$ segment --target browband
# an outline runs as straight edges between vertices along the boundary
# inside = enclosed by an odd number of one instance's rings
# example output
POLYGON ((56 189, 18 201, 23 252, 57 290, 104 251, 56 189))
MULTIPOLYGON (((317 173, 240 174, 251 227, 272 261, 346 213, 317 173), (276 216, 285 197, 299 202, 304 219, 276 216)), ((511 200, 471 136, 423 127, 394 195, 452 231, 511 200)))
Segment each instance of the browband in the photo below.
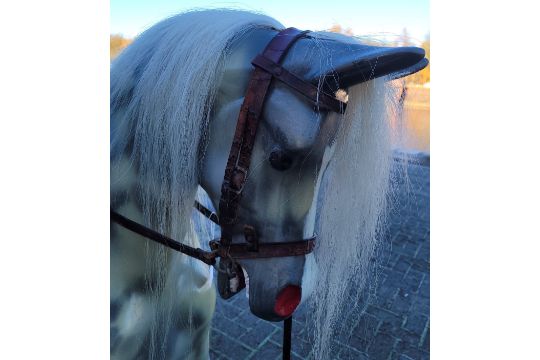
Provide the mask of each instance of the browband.
POLYGON ((276 63, 262 55, 258 55, 252 62, 253 65, 258 67, 273 75, 274 78, 284 83, 304 96, 314 105, 317 110, 322 109, 322 110, 333 111, 339 113, 344 113, 346 109, 346 104, 333 96, 326 93, 321 90, 316 86, 300 78, 283 68, 280 64, 276 63))

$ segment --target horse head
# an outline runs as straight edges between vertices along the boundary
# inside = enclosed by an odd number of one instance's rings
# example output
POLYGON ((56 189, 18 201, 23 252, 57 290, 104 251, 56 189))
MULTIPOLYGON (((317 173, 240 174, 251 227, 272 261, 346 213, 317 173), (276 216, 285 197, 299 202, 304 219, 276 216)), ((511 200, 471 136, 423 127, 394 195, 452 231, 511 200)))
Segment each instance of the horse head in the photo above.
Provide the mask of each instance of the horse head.
MULTIPOLYGON (((343 113, 321 108, 284 82, 273 80, 266 95, 251 155, 251 164, 239 203, 235 225, 230 230, 232 244, 245 242, 244 224, 251 226, 260 244, 297 242, 317 236, 315 252, 305 255, 235 260, 235 265, 248 283, 249 306, 254 315, 274 322, 288 317, 315 289, 320 306, 313 317, 325 323, 336 318, 348 287, 360 288, 374 251, 375 237, 385 200, 389 177, 390 147, 387 112, 389 106, 385 81, 414 73, 427 65, 422 49, 411 47, 394 48, 366 45, 354 38, 323 32, 310 32, 294 42, 281 63, 283 69, 316 87, 316 92, 329 94, 347 102, 347 110, 343 113)), ((253 68, 252 63, 283 26, 269 17, 245 12, 213 10, 187 13, 167 19, 145 31, 113 62, 111 69, 111 207, 154 230, 195 247, 200 246, 191 218, 198 185, 206 191, 215 209, 219 209, 223 178, 239 114, 253 68)), ((166 340, 161 333, 181 326, 183 313, 174 313, 177 299, 194 298, 185 292, 186 282, 177 278, 196 279, 194 287, 208 291, 208 270, 192 266, 192 274, 179 264, 190 264, 184 257, 177 257, 157 246, 138 245, 112 232, 111 240, 119 238, 111 249, 112 298, 121 299, 134 292, 149 294, 142 303, 154 309, 140 329, 133 327, 133 334, 151 331, 149 352, 161 348, 154 343, 166 340)), ((208 312, 196 312, 197 300, 184 312, 195 318, 208 333, 208 312)), ((230 278, 219 272, 218 281, 230 286, 230 278)), ((331 326, 324 326, 322 339, 328 338, 331 326)), ((219 290, 223 297, 231 295, 219 290)))
MULTIPOLYGON (((254 227, 260 243, 293 242, 315 236, 315 220, 320 182, 332 157, 335 140, 343 117, 340 113, 315 108, 302 94, 279 81, 274 81, 267 95, 255 141, 248 178, 244 187, 232 243, 245 243, 242 225, 249 224, 254 227)), ((391 74, 402 76, 416 71, 427 65, 423 49, 413 47, 403 48, 391 48, 368 46, 346 36, 321 32, 311 32, 297 40, 289 50, 282 64, 283 68, 318 87, 322 91, 332 94, 340 93, 342 98, 346 96, 348 89, 361 83, 391 74)), ((252 61, 279 32, 270 28, 258 28, 247 32, 231 46, 230 55, 225 62, 214 113, 209 125, 209 136, 200 181, 217 209, 220 200, 223 177, 239 113, 253 68, 252 61)), ((304 284, 310 276, 306 266, 306 255, 242 260, 238 261, 248 280, 249 302, 252 313, 264 319, 278 321, 290 316, 302 298, 306 298, 312 289, 304 284)))

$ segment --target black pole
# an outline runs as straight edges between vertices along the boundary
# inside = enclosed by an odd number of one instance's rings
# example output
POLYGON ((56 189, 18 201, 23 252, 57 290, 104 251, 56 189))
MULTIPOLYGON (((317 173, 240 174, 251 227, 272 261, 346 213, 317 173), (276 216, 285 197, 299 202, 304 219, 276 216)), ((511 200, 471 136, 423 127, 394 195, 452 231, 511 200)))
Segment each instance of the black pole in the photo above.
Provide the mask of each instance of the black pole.
POLYGON ((284 320, 283 346, 283 360, 290 360, 291 358, 291 343, 292 323, 292 316, 284 320))

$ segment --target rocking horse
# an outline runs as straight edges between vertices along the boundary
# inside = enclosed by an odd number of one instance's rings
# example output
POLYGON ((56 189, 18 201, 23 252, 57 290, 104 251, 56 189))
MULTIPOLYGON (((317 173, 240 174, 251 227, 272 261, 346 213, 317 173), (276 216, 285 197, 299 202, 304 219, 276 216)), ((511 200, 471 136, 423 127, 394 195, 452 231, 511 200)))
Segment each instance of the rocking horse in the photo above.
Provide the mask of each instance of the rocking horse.
POLYGON ((252 314, 269 321, 286 321, 286 332, 290 333, 290 320, 296 308, 311 300, 317 335, 316 358, 326 358, 329 340, 352 288, 362 289, 373 256, 387 198, 391 157, 391 129, 387 120, 395 100, 388 81, 414 73, 428 65, 422 49, 411 47, 396 48, 366 45, 354 38, 332 33, 303 31, 284 27, 269 17, 242 11, 212 10, 190 12, 166 19, 144 32, 111 64, 111 357, 117 359, 146 358, 208 358, 209 327, 215 304, 212 265, 217 271, 217 291, 225 299, 246 290, 252 314), (193 223, 193 206, 219 227, 221 233, 207 245, 201 243, 193 223), (200 186, 208 195, 210 204, 203 205, 196 197, 200 186))

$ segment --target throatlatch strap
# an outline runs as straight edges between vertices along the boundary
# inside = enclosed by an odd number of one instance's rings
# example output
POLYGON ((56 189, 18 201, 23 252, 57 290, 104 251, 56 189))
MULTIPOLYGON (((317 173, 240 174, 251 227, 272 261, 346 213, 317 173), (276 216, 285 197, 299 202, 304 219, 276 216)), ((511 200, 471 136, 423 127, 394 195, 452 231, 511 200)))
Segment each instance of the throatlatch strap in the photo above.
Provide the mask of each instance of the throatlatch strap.
MULTIPOLYGON (((231 244, 233 227, 237 220, 238 207, 247 178, 257 130, 264 103, 273 75, 260 67, 256 67, 252 72, 244 100, 240 110, 236 128, 225 171, 221 192, 221 197, 219 207, 219 218, 222 232, 221 241, 223 245, 231 244)), ((263 56, 278 64, 279 64, 293 43, 307 32, 291 27, 280 32, 272 39, 263 52, 263 56)))
POLYGON ((209 252, 199 248, 195 248, 181 243, 157 232, 147 227, 129 219, 110 209, 110 219, 114 222, 123 227, 142 236, 152 240, 191 257, 198 259, 209 265, 214 265, 216 261, 215 260, 218 254, 213 252, 209 252))

